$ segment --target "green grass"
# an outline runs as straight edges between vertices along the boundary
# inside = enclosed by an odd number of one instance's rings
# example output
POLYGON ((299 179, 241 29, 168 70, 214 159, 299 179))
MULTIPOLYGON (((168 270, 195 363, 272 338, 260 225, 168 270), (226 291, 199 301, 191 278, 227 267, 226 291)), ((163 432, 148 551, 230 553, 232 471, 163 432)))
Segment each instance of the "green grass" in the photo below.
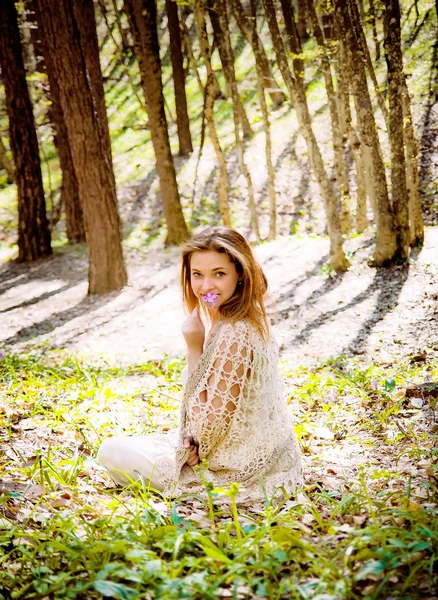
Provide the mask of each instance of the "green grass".
POLYGON ((432 598, 437 585, 438 531, 436 500, 438 489, 438 455, 431 407, 427 413, 414 407, 402 393, 407 383, 438 378, 438 361, 419 366, 403 363, 387 366, 364 364, 342 357, 312 369, 282 365, 306 467, 306 485, 297 502, 274 507, 269 502, 258 511, 238 510, 233 500, 235 490, 229 490, 230 508, 218 503, 210 490, 209 499, 184 497, 170 501, 135 483, 127 490, 113 489, 107 476, 91 464, 100 441, 113 433, 145 433, 175 426, 181 387, 179 380, 184 363, 173 358, 122 368, 84 364, 80 359, 65 354, 37 352, 25 355, 5 355, 0 361, 0 425, 2 433, 0 456, 0 480, 17 482, 0 496, 0 598, 167 598, 171 599, 256 598, 342 599, 353 598, 432 598), (351 454, 351 465, 345 476, 338 465, 351 454))

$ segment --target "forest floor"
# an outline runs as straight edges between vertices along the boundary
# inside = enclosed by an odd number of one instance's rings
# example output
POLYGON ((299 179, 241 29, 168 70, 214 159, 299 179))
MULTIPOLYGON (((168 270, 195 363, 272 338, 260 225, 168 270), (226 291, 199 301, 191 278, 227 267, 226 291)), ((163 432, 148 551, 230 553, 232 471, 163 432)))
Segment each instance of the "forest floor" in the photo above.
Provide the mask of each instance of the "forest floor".
POLYGON ((165 431, 176 424, 183 355, 177 249, 146 251, 128 256, 130 283, 123 291, 99 297, 87 297, 87 261, 83 247, 64 248, 48 260, 29 266, 9 262, 0 271, 0 420, 4 425, 0 439, 0 563, 7 567, 0 576, 0 597, 53 598, 257 598, 404 598, 436 599, 438 457, 436 404, 438 371, 438 227, 429 227, 423 249, 414 251, 408 265, 375 270, 366 263, 372 251, 371 233, 353 237, 345 245, 353 267, 344 275, 334 275, 327 267, 328 240, 319 236, 286 238, 254 248, 269 278, 275 334, 280 342, 282 366, 304 460, 305 478, 304 503, 235 514, 215 503, 209 507, 197 498, 179 499, 174 505, 142 489, 120 494, 93 460, 100 440, 114 433, 165 431), (152 569, 139 568, 146 558, 152 569))
MULTIPOLYGON (((438 346, 438 227, 428 227, 424 248, 413 251, 409 264, 377 270, 367 265, 372 251, 371 233, 347 240, 345 248, 352 265, 346 274, 336 275, 328 270, 328 240, 321 237, 291 237, 257 246, 254 250, 269 278, 272 322, 285 360, 303 365, 341 355, 361 355, 374 358, 382 363, 438 346)), ((100 357, 110 364, 131 364, 168 355, 180 357, 185 349, 179 328, 183 317, 179 287, 179 250, 175 248, 132 253, 128 258, 129 284, 123 291, 101 296, 87 296, 87 261, 83 246, 57 252, 53 257, 30 266, 10 262, 0 266, 0 345, 10 351, 24 352, 36 347, 47 351, 58 348, 77 353, 93 363, 100 357)))

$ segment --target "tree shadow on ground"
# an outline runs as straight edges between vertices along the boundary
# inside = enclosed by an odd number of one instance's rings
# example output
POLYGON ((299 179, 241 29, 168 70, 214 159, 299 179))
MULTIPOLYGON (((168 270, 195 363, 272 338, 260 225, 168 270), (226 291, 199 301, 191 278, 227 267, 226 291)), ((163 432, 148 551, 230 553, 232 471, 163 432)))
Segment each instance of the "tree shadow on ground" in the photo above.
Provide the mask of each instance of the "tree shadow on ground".
MULTIPOLYGON (((344 349, 345 353, 358 352, 360 345, 364 343, 374 328, 386 315, 390 311, 397 306, 400 294, 409 274, 409 264, 400 266, 394 266, 387 268, 381 268, 377 269, 373 280, 369 286, 363 291, 346 304, 333 310, 328 311, 316 317, 312 322, 307 324, 293 339, 292 343, 297 343, 301 344, 307 341, 313 332, 326 323, 329 319, 358 305, 365 301, 373 294, 377 292, 376 304, 372 314, 362 325, 354 340, 348 343, 344 349)), ((326 289, 324 293, 330 290, 326 289)))
MULTIPOLYGON (((68 283, 66 289, 88 279, 85 255, 76 257, 70 253, 55 253, 47 259, 42 259, 29 263, 20 263, 16 261, 10 261, 0 265, 0 297, 12 288, 37 280, 42 281, 52 281, 58 279, 68 283)), ((51 292, 47 292, 48 296, 58 293, 61 288, 51 292)), ((33 303, 31 298, 28 303, 33 303)), ((22 306, 26 305, 23 301, 22 306)), ((12 310, 11 307, 6 310, 12 310)))

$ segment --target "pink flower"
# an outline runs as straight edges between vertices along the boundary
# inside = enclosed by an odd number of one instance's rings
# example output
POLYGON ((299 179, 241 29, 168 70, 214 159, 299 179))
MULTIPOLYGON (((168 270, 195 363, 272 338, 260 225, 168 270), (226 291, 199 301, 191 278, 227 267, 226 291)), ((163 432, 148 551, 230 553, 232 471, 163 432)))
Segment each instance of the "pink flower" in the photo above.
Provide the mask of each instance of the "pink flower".
POLYGON ((215 304, 217 298, 219 294, 217 293, 209 293, 207 294, 202 296, 204 303, 208 305, 209 304, 211 308, 213 308, 215 304))

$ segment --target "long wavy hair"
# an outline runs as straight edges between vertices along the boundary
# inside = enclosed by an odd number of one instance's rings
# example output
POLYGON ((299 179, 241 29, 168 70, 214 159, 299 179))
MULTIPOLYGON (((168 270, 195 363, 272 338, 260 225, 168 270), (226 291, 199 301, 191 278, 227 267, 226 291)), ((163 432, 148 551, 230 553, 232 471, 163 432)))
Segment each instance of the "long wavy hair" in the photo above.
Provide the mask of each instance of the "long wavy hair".
POLYGON ((184 305, 191 313, 196 307, 200 307, 200 302, 193 292, 191 284, 191 257, 194 252, 213 251, 226 254, 235 267, 238 275, 238 284, 232 297, 219 307, 219 315, 232 323, 245 319, 251 322, 263 337, 268 337, 269 329, 264 300, 268 285, 266 276, 254 256, 251 247, 242 235, 232 228, 224 227, 210 227, 193 236, 182 248, 181 284, 182 288, 184 305))

